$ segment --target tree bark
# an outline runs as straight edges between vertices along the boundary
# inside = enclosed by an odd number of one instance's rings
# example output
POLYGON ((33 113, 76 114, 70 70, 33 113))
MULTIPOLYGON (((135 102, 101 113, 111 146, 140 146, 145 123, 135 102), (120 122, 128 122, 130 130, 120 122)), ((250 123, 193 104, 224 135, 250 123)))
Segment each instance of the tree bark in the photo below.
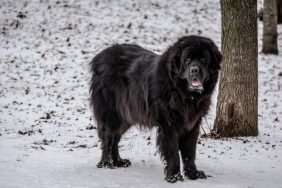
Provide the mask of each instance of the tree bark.
POLYGON ((276 0, 277 2, 277 10, 278 24, 282 23, 282 0, 276 0))
POLYGON ((219 137, 252 136, 258 136, 258 55, 257 32, 257 0, 221 0, 222 28, 222 50, 224 58, 223 68, 221 72, 219 87, 219 92, 217 106, 217 115, 214 124, 213 132, 219 137))
POLYGON ((277 5, 276 0, 264 0, 264 8, 263 31, 263 47, 262 52, 265 54, 278 54, 277 41, 277 5))

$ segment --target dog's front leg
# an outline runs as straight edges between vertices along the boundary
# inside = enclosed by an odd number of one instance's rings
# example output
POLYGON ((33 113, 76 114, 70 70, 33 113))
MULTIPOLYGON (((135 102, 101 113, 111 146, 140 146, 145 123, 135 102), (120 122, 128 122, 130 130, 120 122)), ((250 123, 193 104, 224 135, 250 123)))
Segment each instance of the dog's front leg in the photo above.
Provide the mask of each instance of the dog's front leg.
POLYGON ((196 123, 191 131, 186 130, 181 133, 179 137, 179 148, 182 156, 184 175, 193 180, 198 179, 203 179, 207 178, 207 177, 203 171, 198 170, 195 163, 196 149, 197 142, 199 134, 199 130, 201 121, 201 119, 196 122, 196 123))
POLYGON ((173 130, 168 128, 170 127, 163 124, 162 125, 158 130, 158 134, 157 143, 159 147, 159 150, 163 159, 165 163, 165 166, 164 171, 166 176, 165 179, 168 182, 173 183, 179 181, 183 181, 183 178, 180 171, 180 161, 178 143, 178 134, 173 130))

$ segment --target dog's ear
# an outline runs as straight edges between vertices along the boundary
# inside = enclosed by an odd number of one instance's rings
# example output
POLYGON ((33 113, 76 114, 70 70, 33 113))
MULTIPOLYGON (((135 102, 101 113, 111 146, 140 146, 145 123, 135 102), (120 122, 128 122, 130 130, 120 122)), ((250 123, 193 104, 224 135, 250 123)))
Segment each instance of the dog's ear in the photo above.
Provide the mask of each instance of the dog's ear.
POLYGON ((223 56, 216 45, 212 42, 210 48, 211 46, 210 50, 211 48, 211 67, 212 73, 218 72, 221 68, 221 63, 223 59, 223 56))
POLYGON ((176 45, 172 46, 169 50, 169 60, 170 72, 174 75, 178 75, 180 71, 181 65, 180 59, 181 57, 181 50, 179 46, 176 45))

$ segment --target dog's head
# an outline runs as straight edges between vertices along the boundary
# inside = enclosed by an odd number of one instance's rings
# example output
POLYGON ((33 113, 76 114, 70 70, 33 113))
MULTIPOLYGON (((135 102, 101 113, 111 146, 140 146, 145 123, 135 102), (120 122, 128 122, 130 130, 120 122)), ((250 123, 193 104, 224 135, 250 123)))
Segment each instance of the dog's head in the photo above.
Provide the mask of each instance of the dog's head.
POLYGON ((205 88, 205 84, 215 75, 217 80, 219 70, 221 67, 222 55, 213 41, 207 38, 196 36, 188 36, 179 39, 169 50, 169 68, 171 79, 177 83, 177 87, 181 87, 181 89, 189 92, 193 92, 202 93, 205 88))

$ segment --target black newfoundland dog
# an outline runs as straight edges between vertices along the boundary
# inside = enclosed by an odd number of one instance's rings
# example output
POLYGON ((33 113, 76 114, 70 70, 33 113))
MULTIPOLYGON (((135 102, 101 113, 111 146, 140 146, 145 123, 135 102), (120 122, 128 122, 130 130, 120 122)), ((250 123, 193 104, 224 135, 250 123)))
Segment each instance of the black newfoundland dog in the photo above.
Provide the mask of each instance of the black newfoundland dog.
POLYGON ((158 147, 165 164, 165 180, 169 182, 183 181, 180 168, 180 161, 179 150, 182 158, 184 170, 184 175, 191 179, 206 178, 205 172, 197 170, 195 163, 195 154, 200 125, 203 117, 207 114, 210 104, 213 91, 217 82, 222 59, 222 55, 212 40, 198 36, 186 36, 181 38, 174 44, 167 49, 162 55, 158 55, 137 45, 127 44, 115 45, 104 50, 97 55, 91 63, 92 76, 90 90, 91 95, 90 98, 98 128, 98 135, 102 142, 102 155, 101 160, 97 165, 98 168, 103 168, 128 167, 132 163, 127 159, 122 159, 119 154, 118 144, 123 134, 133 125, 138 124, 150 128, 156 125, 158 130, 157 141, 158 147))

